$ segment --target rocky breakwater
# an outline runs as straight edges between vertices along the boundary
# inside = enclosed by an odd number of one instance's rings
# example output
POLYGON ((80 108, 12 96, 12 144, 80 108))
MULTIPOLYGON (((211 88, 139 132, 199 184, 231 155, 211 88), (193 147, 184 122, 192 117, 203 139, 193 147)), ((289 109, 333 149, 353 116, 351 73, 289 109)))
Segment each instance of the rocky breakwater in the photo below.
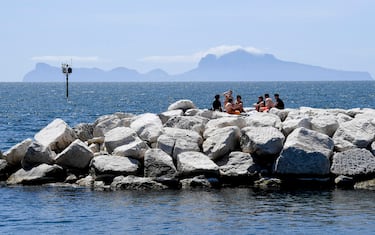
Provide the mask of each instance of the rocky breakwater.
POLYGON ((139 115, 124 113, 117 113, 100 117, 93 123, 83 123, 72 128, 61 119, 56 119, 36 134, 33 139, 27 139, 14 146, 2 155, 0 161, 0 176, 8 185, 21 184, 51 184, 89 187, 99 190, 185 188, 196 187, 219 187, 244 185, 258 187, 276 187, 304 185, 309 182, 319 186, 375 189, 375 109, 318 109, 305 107, 281 110, 273 109, 268 113, 248 112, 244 115, 231 115, 221 112, 199 109, 189 100, 180 100, 170 105, 168 111, 158 114, 147 113, 139 115))

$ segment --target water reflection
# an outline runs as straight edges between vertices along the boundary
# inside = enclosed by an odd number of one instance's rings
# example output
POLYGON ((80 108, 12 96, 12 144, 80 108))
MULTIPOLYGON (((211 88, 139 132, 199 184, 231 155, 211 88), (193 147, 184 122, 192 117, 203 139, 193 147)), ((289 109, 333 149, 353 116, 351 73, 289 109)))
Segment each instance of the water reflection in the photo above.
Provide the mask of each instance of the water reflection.
POLYGON ((3 232, 10 233, 20 231, 58 233, 102 233, 122 234, 126 233, 167 234, 171 233, 186 234, 198 234, 202 233, 219 234, 253 234, 261 232, 284 234, 289 232, 307 234, 324 233, 331 231, 337 233, 349 233, 353 232, 370 233, 375 229, 373 222, 375 218, 374 207, 375 193, 371 191, 344 191, 340 190, 326 191, 290 191, 256 192, 251 189, 245 188, 236 189, 168 191, 142 191, 98 192, 82 189, 39 187, 13 187, 11 188, 0 188, 1 212, 0 228, 3 232))

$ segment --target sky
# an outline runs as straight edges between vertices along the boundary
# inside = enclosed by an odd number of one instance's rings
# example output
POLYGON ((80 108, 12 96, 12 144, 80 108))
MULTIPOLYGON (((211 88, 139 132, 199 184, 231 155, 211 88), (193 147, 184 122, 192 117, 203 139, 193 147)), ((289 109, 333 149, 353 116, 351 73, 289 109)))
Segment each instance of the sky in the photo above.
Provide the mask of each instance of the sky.
POLYGON ((232 1, 216 0, 139 0, 135 1, 125 0, 69 0, 59 1, 37 0, 1 0, 0 15, 0 57, 1 71, 0 82, 20 82, 25 74, 35 68, 36 63, 41 62, 60 67, 63 62, 72 62, 73 67, 98 68, 108 70, 118 67, 124 67, 144 73, 157 68, 163 69, 170 74, 178 74, 195 68, 201 58, 209 53, 219 56, 237 49, 243 49, 253 53, 271 53, 278 59, 342 70, 369 72, 375 79, 375 0, 318 0, 310 1, 288 0, 236 0, 232 1))

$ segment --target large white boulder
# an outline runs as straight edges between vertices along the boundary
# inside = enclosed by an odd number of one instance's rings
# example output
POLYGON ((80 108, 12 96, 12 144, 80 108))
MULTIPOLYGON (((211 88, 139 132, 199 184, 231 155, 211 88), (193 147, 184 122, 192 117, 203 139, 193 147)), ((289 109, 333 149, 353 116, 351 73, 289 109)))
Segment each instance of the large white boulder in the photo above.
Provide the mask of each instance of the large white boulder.
POLYGON ((189 130, 174 128, 164 127, 164 134, 158 137, 157 143, 157 147, 161 149, 175 159, 176 159, 177 155, 183 152, 188 151, 200 151, 203 141, 203 139, 197 132, 189 130))
POLYGON ((55 165, 42 164, 38 166, 33 168, 32 169, 27 171, 21 168, 21 169, 14 173, 8 178, 7 183, 11 185, 16 184, 41 184, 51 182, 55 182, 63 179, 63 175, 64 176, 62 167, 55 165))
POLYGON ((253 154, 254 153, 260 156, 265 155, 275 155, 281 152, 285 138, 283 134, 279 130, 271 126, 266 127, 246 127, 241 130, 241 139, 240 143, 242 151, 244 152, 253 154))
POLYGON ((206 118, 198 116, 177 116, 169 119, 164 125, 164 127, 170 127, 184 129, 196 131, 198 133, 202 135, 205 129, 206 122, 210 121, 206 118))
POLYGON ((211 134, 213 132, 219 129, 230 126, 235 126, 241 129, 246 126, 246 122, 244 118, 241 116, 233 116, 229 117, 225 117, 211 120, 206 124, 206 128, 203 135, 204 138, 208 138, 211 134))
POLYGON ((113 179, 113 181, 110 186, 112 190, 152 190, 158 190, 167 189, 168 187, 160 183, 155 181, 151 178, 145 177, 139 177, 131 175, 127 176, 118 176, 113 179))
POLYGON ((76 125, 73 129, 78 139, 79 139, 82 141, 86 141, 93 138, 94 137, 93 134, 94 127, 93 124, 83 123, 79 123, 81 124, 76 125))
POLYGON ((213 160, 217 160, 235 150, 239 147, 240 135, 240 129, 236 126, 227 126, 229 127, 220 128, 215 130, 211 132, 207 139, 203 143, 202 147, 204 152, 209 158, 213 160))
POLYGON ((330 114, 326 115, 320 115, 312 118, 311 123, 311 129, 327 135, 331 137, 332 137, 335 132, 339 126, 339 124, 337 121, 337 116, 330 114))
POLYGON ((44 146, 37 142, 34 142, 29 146, 25 155, 21 162, 22 163, 22 167, 26 170, 28 170, 34 167, 44 163, 47 164, 52 165, 56 156, 56 154, 52 151, 51 151, 49 147, 44 146))
POLYGON ((194 103, 190 100, 184 99, 186 100, 179 100, 173 103, 168 107, 168 111, 181 109, 182 110, 185 112, 186 110, 191 109, 195 109, 196 107, 194 103))
POLYGON ((94 137, 98 137, 103 136, 109 131, 117 127, 129 127, 135 116, 133 114, 119 113, 114 113, 116 114, 102 116, 102 117, 98 118, 94 124, 93 135, 94 137))
POLYGON ((175 177, 177 171, 175 166, 174 165, 172 157, 160 149, 150 149, 146 151, 144 159, 144 176, 147 177, 162 177, 171 178, 175 177))
POLYGON ((210 119, 215 119, 225 117, 229 117, 234 116, 225 112, 215 111, 214 111, 206 109, 189 109, 185 111, 184 115, 187 116, 198 116, 206 118, 212 120, 210 119))
POLYGON ((108 152, 108 153, 112 153, 114 149, 120 146, 128 144, 139 139, 138 135, 137 134, 134 130, 128 127, 117 127, 105 133, 104 144, 105 146, 108 152))
POLYGON ((184 153, 180 153, 177 157, 177 170, 180 176, 185 177, 195 176, 200 175, 219 175, 219 167, 206 155, 202 153, 198 152, 182 152, 184 153))
POLYGON ((173 110, 164 112, 159 114, 159 118, 160 118, 163 124, 165 124, 170 118, 175 117, 182 116, 184 114, 183 110, 177 109, 179 110, 173 110))
POLYGON ((281 109, 273 108, 269 110, 269 113, 274 114, 278 116, 279 116, 280 120, 283 121, 286 119, 290 111, 292 111, 292 109, 281 109))
POLYGON ((138 160, 126 157, 117 156, 109 155, 101 155, 99 156, 95 156, 92 160, 91 164, 90 165, 92 169, 94 169, 95 173, 99 175, 103 174, 124 175, 133 175, 138 173, 139 169, 139 165, 140 165, 138 160))
POLYGON ((50 149, 56 152, 60 152, 73 142, 76 138, 76 137, 75 133, 73 129, 69 127, 67 123, 61 119, 60 120, 59 118, 54 120, 49 124, 37 133, 34 137, 35 140, 41 144, 47 147, 50 147, 50 149))
POLYGON ((114 155, 126 157, 130 157, 136 159, 140 161, 143 161, 144 155, 147 150, 150 149, 146 142, 140 139, 138 139, 134 141, 124 145, 118 146, 120 147, 115 148, 112 154, 114 155))
POLYGON ((250 154, 242 152, 236 151, 235 152, 231 152, 225 159, 225 161, 221 161, 217 163, 219 165, 220 173, 222 177, 245 177, 249 175, 250 174, 254 173, 256 166, 250 154))
POLYGON ((245 116, 246 125, 244 126, 250 126, 259 127, 270 126, 274 127, 278 129, 281 129, 281 121, 280 117, 276 115, 271 113, 261 112, 254 112, 253 114, 249 116, 245 116))
POLYGON ((356 176, 373 175, 375 172, 375 157, 369 150, 356 148, 341 152, 335 153, 333 156, 331 170, 332 173, 337 175, 356 176))
POLYGON ((21 162, 25 155, 29 146, 32 144, 32 140, 33 139, 29 138, 17 144, 12 147, 7 151, 4 153, 4 157, 10 166, 17 166, 21 165, 21 162))
POLYGON ((287 137, 282 151, 279 157, 277 158, 274 169, 276 174, 302 175, 325 176, 330 173, 330 158, 333 153, 334 143, 330 137, 324 134, 303 128, 297 128, 287 137))
POLYGON ((288 136, 291 132, 300 127, 306 128, 307 129, 311 129, 311 118, 309 117, 303 117, 299 118, 291 119, 293 118, 287 118, 282 124, 282 131, 285 136, 288 136))
POLYGON ((158 137, 162 134, 162 130, 163 126, 161 121, 159 117, 155 114, 150 113, 146 113, 136 117, 134 121, 130 124, 130 128, 132 128, 138 135, 141 139, 148 142, 149 143, 154 143, 156 142, 158 137))
POLYGON ((357 118, 356 116, 353 120, 341 123, 333 136, 333 140, 335 141, 335 146, 339 151, 343 151, 352 148, 352 144, 360 148, 367 148, 374 141, 375 137, 375 125, 372 123, 370 118, 357 118), (344 147, 348 145, 350 147, 344 147))
POLYGON ((57 155, 55 159, 56 164, 57 164, 65 168, 72 169, 84 169, 88 167, 90 163, 90 162, 94 155, 92 151, 88 148, 89 147, 80 140, 78 139, 72 143, 62 152, 57 155))

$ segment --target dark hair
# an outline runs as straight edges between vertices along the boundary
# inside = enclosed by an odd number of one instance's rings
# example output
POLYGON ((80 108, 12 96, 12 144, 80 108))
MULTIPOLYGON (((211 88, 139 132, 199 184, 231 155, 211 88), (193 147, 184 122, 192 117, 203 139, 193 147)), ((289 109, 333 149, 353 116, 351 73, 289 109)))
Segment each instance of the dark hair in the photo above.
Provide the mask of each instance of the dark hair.
POLYGON ((277 93, 275 93, 274 96, 278 97, 280 95, 277 93))
POLYGON ((220 97, 220 95, 218 93, 216 96, 215 94, 215 99, 219 99, 220 97))
POLYGON ((231 99, 230 97, 228 100, 228 103, 232 103, 233 101, 232 97, 231 99))
POLYGON ((243 98, 239 95, 237 95, 237 98, 241 99, 243 98))
POLYGON ((263 96, 259 96, 258 98, 263 100, 263 96))
POLYGON ((269 94, 267 93, 263 95, 265 96, 263 97, 268 98, 269 96, 269 94))

